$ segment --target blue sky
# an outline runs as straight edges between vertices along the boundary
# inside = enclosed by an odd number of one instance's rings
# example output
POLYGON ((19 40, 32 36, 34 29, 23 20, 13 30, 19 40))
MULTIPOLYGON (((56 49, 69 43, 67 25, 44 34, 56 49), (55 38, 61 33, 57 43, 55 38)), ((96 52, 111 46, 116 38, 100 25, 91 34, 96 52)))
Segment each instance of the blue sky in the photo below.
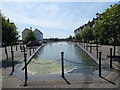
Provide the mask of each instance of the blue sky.
POLYGON ((2 12, 4 16, 9 17, 11 21, 15 22, 16 26, 17 24, 18 30, 19 32, 23 31, 24 28, 28 28, 32 27, 33 29, 37 28, 43 32, 44 36, 44 38, 54 38, 56 37, 61 38, 65 38, 69 36, 70 35, 74 35, 74 33, 73 31, 78 27, 86 23, 96 17, 96 15, 95 15, 97 12, 100 13, 104 12, 109 6, 114 4, 118 2, 3 2, 2 5, 2 12))

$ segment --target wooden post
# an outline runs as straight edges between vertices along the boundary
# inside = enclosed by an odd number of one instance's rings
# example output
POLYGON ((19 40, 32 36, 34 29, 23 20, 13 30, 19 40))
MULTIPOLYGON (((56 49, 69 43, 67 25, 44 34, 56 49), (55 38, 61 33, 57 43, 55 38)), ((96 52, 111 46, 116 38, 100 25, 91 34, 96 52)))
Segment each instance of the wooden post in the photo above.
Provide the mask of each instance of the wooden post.
POLYGON ((63 55, 64 57, 64 52, 61 52, 61 58, 62 62, 61 60, 62 66, 62 76, 64 79, 64 60, 63 55))

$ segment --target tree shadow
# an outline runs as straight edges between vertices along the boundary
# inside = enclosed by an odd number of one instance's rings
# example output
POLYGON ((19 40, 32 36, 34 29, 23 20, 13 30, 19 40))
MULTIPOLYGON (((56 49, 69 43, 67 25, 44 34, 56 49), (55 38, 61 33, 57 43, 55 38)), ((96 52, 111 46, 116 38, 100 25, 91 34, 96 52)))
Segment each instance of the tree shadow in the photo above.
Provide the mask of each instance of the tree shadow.
POLYGON ((67 84, 71 84, 65 77, 61 77, 66 81, 67 84))
POLYGON ((111 83, 112 84, 116 85, 117 84, 113 82, 101 76, 100 75, 101 78, 111 83))
MULTIPOLYGON (((13 66, 12 65, 12 61, 10 60, 2 60, 4 61, 0 61, 0 68, 5 68, 13 66)), ((14 61, 14 65, 19 64, 21 62, 17 61, 14 61)))

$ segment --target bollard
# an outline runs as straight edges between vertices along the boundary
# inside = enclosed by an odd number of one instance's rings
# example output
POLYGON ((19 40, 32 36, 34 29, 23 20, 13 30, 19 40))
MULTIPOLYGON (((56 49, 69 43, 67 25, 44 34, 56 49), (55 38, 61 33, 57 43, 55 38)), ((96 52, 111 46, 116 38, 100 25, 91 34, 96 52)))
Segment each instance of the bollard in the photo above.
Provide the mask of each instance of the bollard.
POLYGON ((25 54, 26 51, 25 46, 23 46, 24 52, 25 54))
POLYGON ((101 56, 102 52, 100 50, 99 55, 99 75, 101 78, 101 56))
POLYGON ((29 47, 29 52, 31 57, 31 47, 29 47))
POLYGON ((11 52, 13 49, 12 44, 11 46, 11 52))
POLYGON ((20 49, 21 51, 21 43, 19 47, 20 49))
POLYGON ((61 52, 61 58, 62 62, 61 60, 62 66, 62 76, 64 79, 64 60, 63 55, 64 57, 64 52, 61 52))
POLYGON ((88 50, 88 43, 86 43, 86 50, 88 50))
POLYGON ((12 59, 12 71, 10 75, 12 75, 14 71, 14 51, 11 51, 12 59))
POLYGON ((91 44, 91 54, 92 52, 92 42, 91 44))
POLYGON ((113 56, 115 56, 116 50, 116 49, 114 44, 113 56))
POLYGON ((8 54, 6 44, 5 46, 5 52, 7 60, 8 60, 8 54))
POLYGON ((16 52, 18 49, 17 48, 17 44, 16 47, 16 52))
POLYGON ((92 47, 90 42, 90 53, 92 53, 92 47))
POLYGON ((25 81, 24 86, 27 86, 27 78, 28 80, 27 71, 27 53, 25 51, 24 56, 25 68, 25 81))
POLYGON ((112 48, 110 48, 110 68, 112 68, 112 48))

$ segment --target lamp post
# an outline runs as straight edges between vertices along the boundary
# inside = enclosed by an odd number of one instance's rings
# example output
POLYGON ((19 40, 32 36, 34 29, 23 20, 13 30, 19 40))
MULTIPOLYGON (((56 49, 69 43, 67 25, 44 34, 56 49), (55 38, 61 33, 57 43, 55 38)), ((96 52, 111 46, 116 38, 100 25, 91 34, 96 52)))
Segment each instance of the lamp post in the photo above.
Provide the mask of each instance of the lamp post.
MULTIPOLYGON (((98 57, 98 35, 96 31, 96 49, 97 59, 98 57)), ((99 19, 99 15, 100 15, 97 11, 96 15, 97 19, 99 19)), ((95 27, 94 26, 94 28, 95 28, 95 27)))

